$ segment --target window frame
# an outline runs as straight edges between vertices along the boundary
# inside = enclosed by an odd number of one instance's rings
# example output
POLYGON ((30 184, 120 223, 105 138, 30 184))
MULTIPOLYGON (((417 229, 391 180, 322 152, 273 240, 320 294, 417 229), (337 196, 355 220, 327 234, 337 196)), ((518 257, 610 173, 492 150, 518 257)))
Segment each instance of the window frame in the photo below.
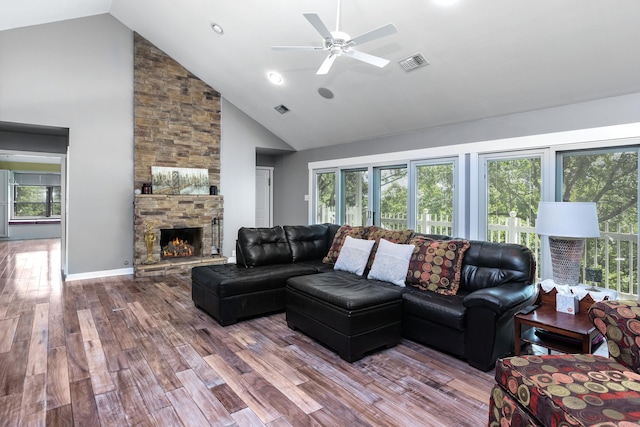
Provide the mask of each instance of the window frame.
POLYGON ((62 183, 55 185, 51 183, 39 184, 22 184, 18 183, 16 178, 20 178, 20 175, 25 175, 56 176, 61 182, 61 173, 53 172, 25 171, 11 171, 10 194, 10 221, 20 222, 21 221, 46 220, 61 220, 61 214, 53 215, 54 207, 56 203, 60 205, 60 209, 61 213, 63 200, 62 191, 62 183), (21 202, 17 200, 18 187, 42 187, 46 188, 45 202, 21 202), (37 204, 45 203, 45 215, 17 215, 16 211, 16 207, 19 203, 26 204, 30 203, 37 204), (56 188, 58 189, 59 201, 55 202, 53 196, 56 188))
POLYGON ((417 230, 418 219, 417 210, 418 185, 417 178, 417 168, 424 166, 434 166, 451 164, 453 168, 453 185, 452 228, 452 236, 461 235, 459 226, 461 222, 459 217, 460 205, 460 201, 463 195, 459 193, 460 184, 459 183, 460 174, 459 169, 460 159, 457 157, 441 157, 443 158, 425 159, 411 160, 408 177, 409 181, 409 195, 408 218, 408 222, 414 230, 417 230))

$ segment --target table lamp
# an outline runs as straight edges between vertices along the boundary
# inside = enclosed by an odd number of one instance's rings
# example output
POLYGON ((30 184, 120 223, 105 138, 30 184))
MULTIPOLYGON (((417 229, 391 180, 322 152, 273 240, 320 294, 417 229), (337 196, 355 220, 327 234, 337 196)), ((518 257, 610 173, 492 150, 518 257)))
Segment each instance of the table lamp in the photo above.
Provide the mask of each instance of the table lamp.
POLYGON ((552 263, 553 279, 556 284, 573 286, 578 284, 581 263, 584 246, 585 238, 595 238, 600 237, 596 208, 596 204, 591 202, 539 202, 536 225, 536 233, 542 236, 548 236, 552 263))

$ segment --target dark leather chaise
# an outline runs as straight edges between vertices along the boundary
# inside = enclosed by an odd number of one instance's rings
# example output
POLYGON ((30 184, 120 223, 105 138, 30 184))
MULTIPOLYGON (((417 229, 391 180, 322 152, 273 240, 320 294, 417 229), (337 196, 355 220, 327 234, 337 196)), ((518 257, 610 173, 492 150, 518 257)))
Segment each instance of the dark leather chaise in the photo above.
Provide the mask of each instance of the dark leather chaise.
POLYGON ((212 316, 223 326, 235 323, 240 319, 285 310, 285 288, 287 278, 332 270, 333 266, 321 263, 339 226, 331 224, 275 227, 269 228, 240 228, 236 246, 237 263, 204 267, 192 268, 192 298, 196 306, 202 309, 212 316))

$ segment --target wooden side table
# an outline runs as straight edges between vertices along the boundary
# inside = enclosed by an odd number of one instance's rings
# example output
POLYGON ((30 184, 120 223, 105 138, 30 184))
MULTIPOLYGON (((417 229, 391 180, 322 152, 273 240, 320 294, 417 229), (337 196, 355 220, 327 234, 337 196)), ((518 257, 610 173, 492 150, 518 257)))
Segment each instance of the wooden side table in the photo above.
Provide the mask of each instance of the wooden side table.
POLYGON ((593 340, 599 336, 599 332, 588 318, 588 308, 595 302, 588 294, 580 302, 578 314, 573 315, 556 311, 555 302, 556 291, 546 292, 539 288, 539 292, 536 304, 541 304, 536 310, 528 314, 517 313, 514 317, 515 341, 515 355, 519 357, 521 350, 521 341, 527 342, 564 353, 577 353, 590 354, 593 350, 593 340), (536 329, 540 329, 549 333, 536 333, 536 329), (528 328, 523 331, 523 326, 528 328))

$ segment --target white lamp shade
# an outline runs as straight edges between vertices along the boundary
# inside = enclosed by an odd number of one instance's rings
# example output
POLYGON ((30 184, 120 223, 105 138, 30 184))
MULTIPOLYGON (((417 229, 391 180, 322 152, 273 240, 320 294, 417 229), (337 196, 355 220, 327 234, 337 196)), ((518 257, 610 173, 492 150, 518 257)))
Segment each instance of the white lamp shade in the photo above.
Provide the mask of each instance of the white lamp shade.
POLYGON ((594 202, 540 202, 538 208, 538 214, 536 224, 536 233, 540 235, 573 238, 596 238, 600 236, 596 206, 594 202))

